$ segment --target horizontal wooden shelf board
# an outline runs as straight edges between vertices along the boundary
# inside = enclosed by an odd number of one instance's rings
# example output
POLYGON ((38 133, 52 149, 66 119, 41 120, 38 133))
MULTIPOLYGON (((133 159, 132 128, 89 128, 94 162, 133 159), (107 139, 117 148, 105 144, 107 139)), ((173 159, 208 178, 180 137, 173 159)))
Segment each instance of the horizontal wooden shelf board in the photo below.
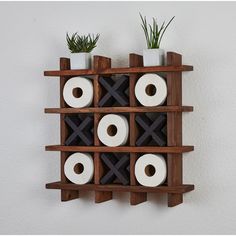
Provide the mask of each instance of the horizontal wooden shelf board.
POLYGON ((161 106, 159 107, 98 107, 78 108, 45 108, 45 113, 56 113, 60 114, 62 113, 66 114, 75 113, 128 113, 132 112, 134 113, 151 112, 190 112, 194 111, 192 106, 161 106))
POLYGON ((76 151, 83 152, 115 152, 136 153, 180 153, 189 152, 194 150, 194 146, 178 146, 168 147, 148 146, 139 147, 125 146, 114 147, 102 146, 72 146, 54 145, 50 145, 45 147, 46 151, 53 151, 78 152, 76 151))
POLYGON ((70 76, 89 75, 94 75, 98 74, 102 75, 111 74, 128 74, 137 73, 166 72, 174 72, 189 71, 193 71, 193 66, 187 65, 183 65, 179 66, 162 66, 142 67, 132 67, 116 68, 112 68, 101 70, 95 70, 91 69, 87 70, 65 70, 45 71, 44 74, 46 76, 70 76))
POLYGON ((54 183, 50 183, 46 184, 46 188, 49 189, 53 189, 74 190, 81 190, 100 191, 104 191, 125 192, 139 192, 160 193, 185 193, 194 190, 194 185, 189 185, 189 184, 178 186, 172 186, 174 187, 166 186, 151 187, 139 186, 126 186, 113 184, 109 185, 103 185, 91 184, 79 185, 70 183, 52 182, 54 183))

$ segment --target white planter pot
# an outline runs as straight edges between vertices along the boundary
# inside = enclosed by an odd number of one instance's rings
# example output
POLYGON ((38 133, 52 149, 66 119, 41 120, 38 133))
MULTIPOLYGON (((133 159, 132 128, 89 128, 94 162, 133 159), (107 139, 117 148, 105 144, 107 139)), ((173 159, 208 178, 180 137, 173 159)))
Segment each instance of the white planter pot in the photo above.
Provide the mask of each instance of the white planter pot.
POLYGON ((91 67, 91 54, 89 53, 71 53, 70 62, 72 71, 74 69, 90 69, 91 67))
POLYGON ((164 65, 164 50, 162 49, 144 49, 143 52, 143 62, 144 66, 153 66, 164 65))

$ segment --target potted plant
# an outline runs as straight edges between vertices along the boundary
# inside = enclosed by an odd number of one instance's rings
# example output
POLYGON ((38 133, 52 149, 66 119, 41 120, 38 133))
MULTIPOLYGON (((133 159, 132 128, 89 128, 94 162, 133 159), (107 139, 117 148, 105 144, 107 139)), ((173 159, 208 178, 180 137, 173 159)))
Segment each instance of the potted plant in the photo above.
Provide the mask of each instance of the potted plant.
POLYGON ((164 21, 160 28, 159 27, 155 18, 153 18, 153 22, 152 26, 149 24, 147 24, 146 17, 142 17, 141 13, 140 15, 142 22, 141 26, 142 26, 145 36, 147 45, 147 49, 143 49, 143 60, 144 66, 150 66, 163 65, 164 63, 164 50, 160 48, 161 41, 164 34, 167 28, 170 24, 174 18, 173 16, 166 26, 164 21))
POLYGON ((71 38, 67 32, 66 38, 68 47, 71 53, 70 61, 71 63, 71 69, 87 69, 91 68, 91 53, 90 53, 95 47, 100 35, 98 33, 96 36, 88 34, 89 35, 82 35, 82 36, 77 33, 72 34, 71 38))

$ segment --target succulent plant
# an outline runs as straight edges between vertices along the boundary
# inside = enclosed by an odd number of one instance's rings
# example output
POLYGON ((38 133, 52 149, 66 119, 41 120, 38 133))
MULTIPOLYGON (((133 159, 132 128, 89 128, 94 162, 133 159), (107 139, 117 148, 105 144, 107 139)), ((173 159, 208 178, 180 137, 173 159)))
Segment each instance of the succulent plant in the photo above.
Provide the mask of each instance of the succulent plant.
POLYGON ((161 26, 161 27, 158 26, 157 21, 154 17, 152 26, 146 22, 146 17, 147 16, 143 17, 140 12, 141 21, 142 19, 142 23, 141 25, 145 34, 145 35, 147 46, 148 49, 159 48, 161 43, 162 38, 167 28, 170 24, 174 18, 175 16, 171 18, 171 19, 166 26, 164 21, 161 26))
POLYGON ((77 32, 69 36, 68 32, 66 35, 66 39, 68 47, 71 53, 89 52, 90 52, 95 48, 100 35, 98 34, 95 36, 90 34, 86 35, 79 35, 77 32))

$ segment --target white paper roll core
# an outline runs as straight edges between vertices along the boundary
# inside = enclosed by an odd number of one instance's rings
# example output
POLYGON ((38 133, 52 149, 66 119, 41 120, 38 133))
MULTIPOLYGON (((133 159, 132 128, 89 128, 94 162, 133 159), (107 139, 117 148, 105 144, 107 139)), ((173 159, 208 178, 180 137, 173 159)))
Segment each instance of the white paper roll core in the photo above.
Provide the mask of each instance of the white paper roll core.
POLYGON ((94 172, 94 166, 93 159, 91 155, 87 153, 75 153, 70 156, 67 159, 64 165, 64 172, 66 177, 72 182, 76 184, 84 184, 88 183, 92 179, 94 172), (83 169, 81 173, 76 173, 74 168, 77 164, 81 164, 83 167, 83 169))
POLYGON ((138 101, 144 106, 156 106, 161 105, 165 102, 167 95, 167 86, 165 80, 161 77, 156 74, 150 74, 148 73, 139 78, 135 86, 135 95, 138 101), (155 93, 151 95, 147 94, 147 87, 150 86, 154 86, 155 90, 155 93))
POLYGON ((83 77, 73 77, 66 82, 63 89, 63 97, 65 101, 70 107, 79 108, 86 107, 90 106, 93 100, 93 86, 92 82, 88 79, 83 77), (81 93, 78 97, 74 95, 74 89, 79 89, 81 93))
POLYGON ((165 160, 162 155, 154 154, 146 154, 139 157, 135 164, 135 176, 137 180, 141 185, 151 187, 155 187, 161 184, 165 181, 167 174, 167 169, 165 160), (150 176, 146 173, 146 167, 150 165, 155 169, 154 175, 150 176))
POLYGON ((122 116, 123 115, 108 114, 103 117, 98 124, 98 126, 97 131, 99 140, 105 145, 107 146, 111 146, 111 147, 124 145, 127 141, 129 133, 129 125, 127 120, 126 117, 122 116), (113 129, 113 133, 108 131, 110 130, 108 129, 113 129), (114 131, 115 128, 115 133, 114 131))

